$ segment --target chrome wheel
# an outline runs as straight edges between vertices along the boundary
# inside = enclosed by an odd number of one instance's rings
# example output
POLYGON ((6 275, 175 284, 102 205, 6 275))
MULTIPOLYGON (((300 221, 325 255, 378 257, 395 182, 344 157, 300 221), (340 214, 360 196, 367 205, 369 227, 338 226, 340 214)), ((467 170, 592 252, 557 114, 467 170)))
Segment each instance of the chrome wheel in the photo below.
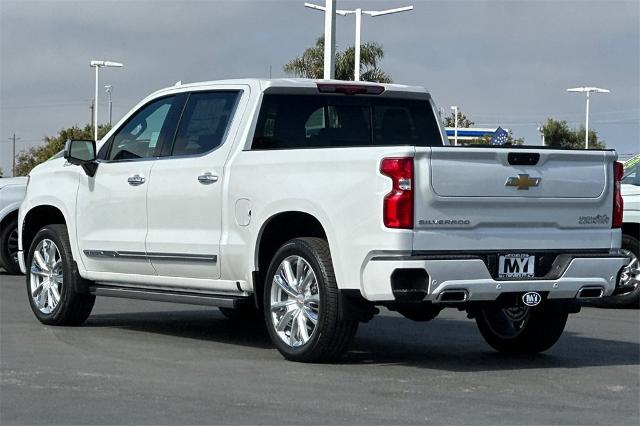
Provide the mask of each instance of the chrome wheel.
POLYGON ((507 339, 516 337, 522 333, 526 326, 530 317, 530 310, 528 307, 519 305, 506 308, 486 309, 482 311, 488 326, 495 335, 507 339))
POLYGON ((623 268, 620 279, 620 287, 623 287, 629 291, 633 290, 637 287, 640 282, 640 267, 638 258, 633 252, 628 250, 622 249, 622 253, 627 256, 631 259, 628 265, 623 268))
POLYGON ((273 326, 277 335, 283 342, 292 347, 299 347, 307 343, 312 337, 316 329, 319 315, 320 298, 317 278, 310 264, 300 256, 294 255, 286 258, 282 261, 274 274, 270 297, 270 312, 273 326))
POLYGON ((63 282, 62 260, 59 249, 53 241, 49 239, 44 239, 38 243, 35 249, 30 267, 30 294, 35 306, 44 314, 50 314, 56 307, 60 301, 61 297, 63 282))

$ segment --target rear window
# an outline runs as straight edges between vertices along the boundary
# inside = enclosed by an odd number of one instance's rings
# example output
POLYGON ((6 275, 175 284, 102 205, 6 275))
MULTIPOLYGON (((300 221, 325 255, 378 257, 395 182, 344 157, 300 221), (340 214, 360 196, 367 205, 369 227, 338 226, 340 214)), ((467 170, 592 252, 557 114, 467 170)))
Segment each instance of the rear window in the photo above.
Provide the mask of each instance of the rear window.
POLYGON ((194 93, 190 95, 183 113, 177 130, 172 152, 172 156, 187 155, 196 155, 208 152, 221 145, 234 107, 237 102, 239 91, 217 91, 215 92, 194 93))
POLYGON ((426 146, 442 146, 442 138, 430 103, 426 100, 402 99, 337 95, 299 95, 265 94, 253 139, 252 149, 285 149, 308 148, 405 145, 426 146))

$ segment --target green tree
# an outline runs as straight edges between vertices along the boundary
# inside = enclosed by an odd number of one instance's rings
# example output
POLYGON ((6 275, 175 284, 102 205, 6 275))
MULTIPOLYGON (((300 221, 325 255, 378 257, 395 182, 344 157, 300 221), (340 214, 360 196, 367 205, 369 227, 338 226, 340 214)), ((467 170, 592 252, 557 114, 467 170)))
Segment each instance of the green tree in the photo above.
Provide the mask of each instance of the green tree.
POLYGON ((0 177, 3 177, 3 171, 0 167, 0 177))
MULTIPOLYGON (((549 118, 543 126, 541 131, 544 135, 545 145, 557 148, 574 149, 584 149, 585 141, 585 127, 581 126, 576 129, 571 129, 565 120, 557 120, 549 118)), ((596 131, 590 129, 589 134, 589 148, 602 149, 606 147, 605 142, 599 139, 596 131)))
MULTIPOLYGON (((458 119, 458 128, 467 128, 473 126, 475 123, 469 119, 459 110, 457 111, 458 119)), ((446 127, 455 127, 455 115, 453 110, 450 115, 444 118, 444 123, 446 127)))
MULTIPOLYGON (((288 74, 298 77, 317 79, 323 78, 324 56, 324 37, 320 37, 316 41, 315 45, 305 50, 300 56, 296 57, 283 66, 283 70, 288 74)), ((384 56, 384 51, 382 46, 375 42, 368 42, 361 45, 360 75, 360 79, 364 81, 387 83, 393 82, 390 75, 380 68, 379 63, 384 56)), ((343 51, 336 51, 335 72, 335 78, 339 80, 353 80, 354 76, 355 52, 354 47, 349 47, 343 51)))
MULTIPOLYGON (((59 134, 53 137, 45 136, 43 140, 45 144, 35 147, 33 147, 19 154, 16 160, 16 176, 25 176, 37 165, 47 160, 64 149, 65 142, 70 139, 93 139, 93 126, 88 124, 83 128, 75 126, 59 130, 59 134)), ((98 125, 98 135, 100 139, 110 130, 111 125, 98 125)))

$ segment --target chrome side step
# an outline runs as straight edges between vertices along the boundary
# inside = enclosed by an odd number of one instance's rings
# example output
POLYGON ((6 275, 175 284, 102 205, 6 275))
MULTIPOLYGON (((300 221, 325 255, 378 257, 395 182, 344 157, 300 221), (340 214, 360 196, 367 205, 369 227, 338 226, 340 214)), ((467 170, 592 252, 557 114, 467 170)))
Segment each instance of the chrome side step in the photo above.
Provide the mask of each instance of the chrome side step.
POLYGON ((247 301, 253 301, 252 297, 240 296, 221 295, 197 292, 166 290, 116 286, 100 285, 94 285, 89 288, 90 293, 97 296, 102 296, 145 300, 176 303, 232 308, 236 308, 239 303, 247 303, 247 301))

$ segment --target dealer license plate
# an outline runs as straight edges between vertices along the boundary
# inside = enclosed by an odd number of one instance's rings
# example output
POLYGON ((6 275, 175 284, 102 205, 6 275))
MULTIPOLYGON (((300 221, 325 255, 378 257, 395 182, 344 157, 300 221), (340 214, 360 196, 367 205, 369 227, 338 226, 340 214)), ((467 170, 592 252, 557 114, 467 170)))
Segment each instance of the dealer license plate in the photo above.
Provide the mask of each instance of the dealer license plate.
POLYGON ((499 256, 499 265, 498 274, 499 278, 529 278, 535 276, 535 256, 526 254, 517 253, 515 254, 507 254, 499 256))

